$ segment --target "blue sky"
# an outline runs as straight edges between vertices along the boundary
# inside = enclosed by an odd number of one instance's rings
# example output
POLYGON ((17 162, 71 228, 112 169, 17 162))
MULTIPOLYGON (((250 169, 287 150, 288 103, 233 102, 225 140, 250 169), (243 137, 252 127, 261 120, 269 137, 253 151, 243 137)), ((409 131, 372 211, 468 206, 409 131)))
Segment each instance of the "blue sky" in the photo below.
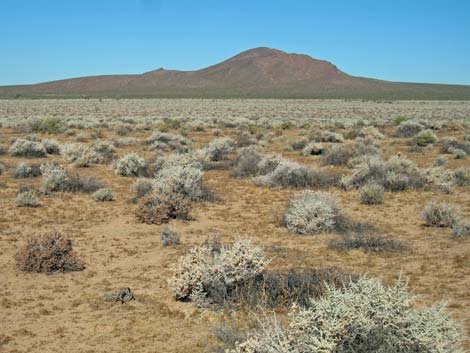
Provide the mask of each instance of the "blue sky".
POLYGON ((470 0, 335 0, 325 1, 265 0, 209 0, 205 1, 171 0, 0 0, 0 85, 32 83, 78 76, 121 73, 139 73, 162 67, 171 69, 192 70, 214 64, 249 48, 267 46, 290 52, 303 53, 332 62, 348 74, 398 81, 470 84, 470 0))

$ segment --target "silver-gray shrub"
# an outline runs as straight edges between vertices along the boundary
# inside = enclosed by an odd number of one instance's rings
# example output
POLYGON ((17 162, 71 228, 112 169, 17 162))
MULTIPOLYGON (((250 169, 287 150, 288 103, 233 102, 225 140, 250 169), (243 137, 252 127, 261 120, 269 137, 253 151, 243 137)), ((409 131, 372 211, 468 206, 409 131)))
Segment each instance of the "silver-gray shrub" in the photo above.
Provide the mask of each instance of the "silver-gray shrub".
POLYGON ((144 158, 135 153, 130 153, 125 155, 118 160, 116 164, 116 174, 123 176, 144 176, 147 172, 147 163, 144 158))
POLYGON ((336 199, 328 193, 322 192, 315 192, 308 190, 293 199, 289 204, 284 216, 284 225, 292 232, 303 235, 308 234, 316 234, 322 232, 334 231, 338 225, 339 219, 343 213, 336 199))
POLYGON ((415 135, 420 132, 420 131, 425 129, 425 126, 418 122, 413 120, 406 120, 402 122, 401 122, 399 126, 397 127, 396 134, 397 137, 411 137, 415 135))
POLYGON ((54 140, 48 139, 44 139, 43 138, 42 143, 47 153, 50 154, 56 155, 60 154, 60 146, 58 142, 54 140))
POLYGON ((162 132, 154 132, 146 141, 146 142, 151 150, 168 149, 175 150, 178 152, 188 152, 191 148, 191 141, 181 135, 162 132))
POLYGON ((77 143, 65 143, 61 148, 61 155, 63 159, 66 163, 73 163, 74 166, 79 167, 88 167, 94 164, 100 163, 100 156, 94 151, 92 147, 83 144, 77 143))
POLYGON ((33 141, 25 139, 17 138, 14 142, 9 148, 9 152, 12 156, 27 157, 44 157, 48 154, 44 146, 41 142, 33 141))
POLYGON ((19 164, 18 164, 13 173, 15 178, 18 179, 22 179, 36 177, 41 175, 40 165, 36 164, 21 163, 19 164))
POLYGON ((455 183, 459 186, 466 186, 470 185, 470 167, 463 167, 454 171, 454 175, 455 183))
POLYGON ((188 254, 182 257, 175 269, 175 274, 169 281, 169 286, 177 300, 190 300, 200 305, 211 303, 211 297, 215 292, 229 288, 237 284, 255 277, 263 272, 268 262, 262 249, 247 240, 238 240, 234 244, 226 245, 211 241, 207 241, 200 245, 191 249, 188 254))
POLYGON ((463 353, 461 346, 463 334, 461 329, 447 312, 444 305, 434 305, 430 307, 414 307, 415 298, 409 294, 406 283, 399 281, 391 286, 386 286, 378 280, 361 277, 358 281, 349 285, 345 288, 336 288, 330 285, 326 297, 310 301, 311 305, 305 308, 294 307, 290 312, 288 325, 284 328, 276 319, 264 320, 259 331, 253 333, 244 341, 237 343, 235 349, 229 353, 312 353, 316 352, 357 353, 390 352, 413 353, 463 353))
POLYGON ((198 151, 198 155, 202 161, 207 161, 212 162, 221 161, 227 158, 228 155, 233 152, 236 146, 236 141, 230 138, 220 138, 216 139, 198 151))
POLYGON ((434 227, 453 227, 460 219, 460 210, 455 206, 444 202, 434 201, 430 201, 426 206, 422 214, 422 217, 426 225, 434 227))
POLYGON ((93 197, 96 201, 100 201, 102 202, 107 201, 111 201, 114 199, 114 195, 111 189, 109 188, 101 188, 99 189, 93 193, 93 197))
POLYGON ((164 247, 168 246, 179 245, 181 242, 180 237, 180 233, 175 229, 168 227, 164 227, 161 232, 160 235, 161 242, 164 247))
POLYGON ((33 190, 29 190, 21 192, 16 196, 16 198, 15 203, 16 201, 17 206, 22 207, 38 207, 39 205, 39 197, 38 199, 37 191, 33 190))
POLYGON ((384 193, 384 189, 382 185, 371 183, 367 184, 365 184, 360 190, 360 195, 359 193, 360 201, 360 202, 364 204, 371 205, 381 204, 383 201, 384 193))
POLYGON ((53 163, 47 163, 42 165, 41 165, 40 169, 43 180, 43 188, 45 193, 49 193, 54 192, 61 191, 66 187, 68 180, 68 176, 66 171, 63 167, 53 163))

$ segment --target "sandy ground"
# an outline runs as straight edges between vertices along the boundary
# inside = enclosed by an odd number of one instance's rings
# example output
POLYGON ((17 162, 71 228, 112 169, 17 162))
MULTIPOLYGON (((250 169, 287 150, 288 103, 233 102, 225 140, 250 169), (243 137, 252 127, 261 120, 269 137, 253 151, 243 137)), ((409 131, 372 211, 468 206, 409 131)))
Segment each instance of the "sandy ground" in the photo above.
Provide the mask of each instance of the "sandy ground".
MULTIPOLYGON (((346 213, 355 219, 368 221, 378 227, 381 233, 408 242, 413 250, 408 254, 374 254, 361 251, 339 252, 329 249, 326 243, 336 235, 300 236, 291 234, 278 224, 289 199, 299 191, 290 189, 269 189, 255 186, 251 179, 232 179, 228 170, 206 172, 205 183, 222 197, 221 203, 196 204, 193 211, 194 220, 188 222, 172 221, 171 225, 182 232, 182 245, 175 247, 162 247, 159 236, 162 226, 140 224, 134 217, 135 205, 128 202, 131 197, 133 179, 116 176, 111 166, 96 166, 76 170, 81 174, 95 176, 113 189, 116 201, 101 203, 84 194, 56 194, 41 199, 41 208, 17 208, 13 200, 20 184, 40 184, 41 179, 17 180, 11 176, 12 167, 25 160, 4 155, 0 159, 10 168, 0 179, 0 352, 204 352, 213 341, 211 329, 224 317, 224 313, 198 310, 192 304, 174 301, 166 283, 172 272, 172 267, 190 247, 203 241, 209 234, 216 233, 229 242, 238 236, 251 238, 255 243, 263 246, 271 260, 270 268, 317 267, 335 267, 343 271, 377 277, 389 283, 400 276, 409 281, 410 289, 418 296, 417 305, 426 305, 439 301, 446 301, 453 316, 461 322, 468 335, 470 328, 470 239, 456 241, 448 228, 424 227, 420 215, 425 204, 433 198, 460 205, 468 220, 470 216, 470 187, 458 187, 450 194, 430 191, 387 193, 383 205, 369 206, 359 204, 356 191, 331 190, 339 199, 346 213), (19 272, 12 257, 28 237, 45 233, 53 229, 61 230, 73 240, 75 250, 87 264, 85 271, 50 275, 19 272), (123 286, 130 286, 138 299, 126 305, 104 302, 101 297, 123 286)), ((405 140, 387 140, 382 147, 389 156, 400 151, 422 166, 431 166, 439 151, 437 145, 425 154, 410 152, 405 140)), ((296 131, 287 131, 285 143, 277 142, 270 148, 307 164, 318 165, 318 157, 301 158, 297 152, 283 152, 283 148, 295 137, 296 131)), ((213 138, 209 132, 190 133, 192 138, 201 143, 213 138)), ((470 158, 463 160, 449 160, 449 167, 470 166, 470 158)), ((0 129, 0 134, 9 137, 16 136, 10 130, 0 129)), ((462 136, 462 131, 445 132, 445 136, 462 136)), ((118 150, 120 155, 134 148, 118 150)), ((147 134, 132 134, 139 138, 147 134)), ((72 139, 59 136, 59 140, 72 139)))

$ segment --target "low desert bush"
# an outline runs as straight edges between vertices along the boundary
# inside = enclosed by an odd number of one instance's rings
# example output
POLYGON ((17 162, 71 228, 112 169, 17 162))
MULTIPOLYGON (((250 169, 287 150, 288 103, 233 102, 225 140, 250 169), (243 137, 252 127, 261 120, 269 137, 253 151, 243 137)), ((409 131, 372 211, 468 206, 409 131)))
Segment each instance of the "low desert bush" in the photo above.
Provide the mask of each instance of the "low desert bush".
POLYGON ((435 165, 439 167, 441 167, 447 165, 448 161, 447 157, 443 156, 440 156, 435 159, 435 165))
POLYGON ((135 198, 139 199, 149 194, 153 189, 153 180, 150 178, 139 178, 137 179, 136 179, 133 185, 133 187, 135 194, 135 198))
POLYGON ((115 198, 114 197, 112 190, 108 188, 101 188, 99 189, 93 193, 93 198, 97 201, 111 201, 115 198))
POLYGON ((137 177, 141 176, 145 176, 147 172, 147 163, 144 158, 135 153, 129 153, 124 156, 117 161, 116 166, 116 174, 127 177, 131 176, 135 176, 137 177))
MULTIPOLYGON (((272 171, 256 178, 256 183, 261 186, 278 187, 291 187, 295 188, 312 187, 328 187, 337 185, 339 181, 339 176, 335 174, 330 174, 319 171, 289 160, 281 159, 272 171)), ((257 165, 260 166, 261 162, 257 165)))
POLYGON ((417 134, 422 130, 424 130, 425 127, 420 123, 412 120, 406 120, 401 122, 397 128, 396 132, 396 136, 399 137, 411 137, 417 134))
POLYGON ((307 144, 309 143, 309 139, 304 138, 304 139, 293 141, 291 144, 291 149, 295 151, 304 149, 307 144))
POLYGON ((160 224, 167 223, 172 219, 190 220, 191 201, 187 198, 180 194, 172 193, 163 193, 153 192, 152 194, 143 198, 135 213, 137 219, 143 223, 152 224, 160 224))
POLYGON ((470 237, 470 224, 468 223, 464 223, 460 221, 454 224, 452 230, 453 235, 458 238, 470 237))
POLYGON ((18 179, 22 179, 36 177, 41 175, 40 165, 38 164, 34 164, 20 163, 15 169, 13 173, 15 178, 18 179))
POLYGON ((454 176, 456 185, 461 186, 466 186, 470 185, 470 168, 468 167, 463 167, 454 171, 454 176))
POLYGON ((90 147, 83 144, 71 143, 67 143, 62 146, 61 151, 61 155, 66 163, 73 163, 74 166, 79 167, 88 167, 92 165, 100 162, 100 156, 90 147))
POLYGON ((164 247, 169 246, 178 245, 181 243, 180 238, 180 233, 176 230, 172 228, 168 227, 164 227, 160 233, 160 237, 162 244, 164 247))
POLYGON ((466 159, 464 158, 468 155, 467 154, 464 150, 457 148, 453 148, 449 149, 449 152, 453 154, 456 160, 457 159, 466 159))
POLYGON ((366 184, 360 189, 359 194, 360 202, 364 204, 370 205, 381 204, 383 201, 384 193, 384 187, 378 184, 369 183, 371 184, 366 184))
POLYGON ((423 219, 427 226, 438 227, 451 227, 457 223, 460 217, 460 213, 458 209, 454 206, 443 202, 432 201, 427 204, 422 214, 423 219))
POLYGON ((93 151, 99 156, 99 158, 100 162, 105 163, 103 162, 108 162, 114 159, 116 150, 115 147, 112 142, 108 141, 100 140, 95 142, 92 146, 93 151))
POLYGON ((330 247, 336 250, 343 251, 347 251, 355 249, 361 249, 367 252, 403 252, 407 247, 403 242, 389 237, 369 235, 351 233, 349 234, 344 234, 339 238, 332 240, 329 244, 330 247))
POLYGON ((323 153, 325 150, 324 146, 320 143, 309 143, 309 144, 305 146, 302 150, 302 155, 304 156, 319 155, 323 154, 323 153))
POLYGON ((15 201, 17 206, 20 207, 37 207, 41 204, 39 204, 39 200, 37 192, 34 190, 27 190, 29 191, 25 191, 18 193, 18 194, 15 201))
POLYGON ((235 164, 234 170, 232 174, 233 176, 238 178, 251 177, 255 176, 259 174, 260 169, 258 165, 262 161, 262 156, 255 147, 244 147, 239 150, 237 158, 235 164))
POLYGON ((470 142, 459 143, 457 140, 450 138, 445 138, 441 140, 441 152, 443 153, 454 154, 455 149, 463 151, 467 154, 470 154, 470 142))
POLYGON ((328 286, 333 286, 337 288, 343 288, 353 281, 357 280, 357 276, 344 273, 332 268, 322 268, 318 269, 293 269, 286 271, 264 271, 256 276, 240 282, 218 293, 214 293, 211 297, 216 304, 224 304, 230 306, 242 306, 250 308, 267 308, 271 309, 290 308, 294 305, 305 307, 309 306, 312 298, 321 298, 326 294, 328 286))
POLYGON ((6 168, 6 166, 2 163, 0 161, 0 175, 1 175, 5 172, 6 168))
POLYGON ((37 133, 59 134, 65 131, 67 129, 66 128, 64 124, 60 119, 56 118, 46 118, 42 119, 37 119, 31 122, 31 131, 37 133))
POLYGON ((435 134, 434 134, 432 130, 426 129, 428 130, 423 130, 421 131, 413 137, 413 142, 417 145, 421 147, 424 147, 437 142, 437 138, 435 134))
POLYGON ((208 162, 212 162, 221 161, 227 159, 228 155, 233 152, 236 146, 236 141, 230 138, 220 138, 216 139, 200 150, 198 154, 200 159, 203 163, 207 161, 208 162))
POLYGON ((344 142, 344 138, 342 134, 329 131, 321 131, 319 138, 319 139, 321 142, 340 143, 344 142))
POLYGON ((213 298, 218 298, 221 292, 226 292, 238 284, 255 277, 264 271, 265 267, 268 262, 261 248, 254 245, 249 241, 245 240, 239 240, 231 245, 223 245, 216 241, 208 241, 198 246, 191 249, 189 253, 182 257, 178 265, 175 269, 175 274, 169 282, 170 288, 177 300, 190 300, 199 305, 209 304, 213 302, 213 298))
POLYGON ((103 184, 93 177, 82 177, 78 174, 72 175, 67 172, 63 167, 53 163, 42 164, 40 168, 43 179, 43 183, 42 188, 44 193, 48 194, 54 192, 75 192, 92 193, 103 187, 103 184))
POLYGON ((342 185, 347 188, 352 188, 359 187, 367 183, 375 183, 383 186, 386 190, 393 191, 403 191, 409 189, 417 189, 425 186, 426 182, 426 176, 412 161, 399 157, 393 157, 384 162, 381 158, 375 157, 363 159, 359 164, 355 165, 351 174, 343 177, 341 181, 342 185))
POLYGON ((42 143, 25 139, 18 138, 9 148, 9 152, 12 156, 27 157, 36 157, 38 158, 47 156, 47 151, 42 143))
POLYGON ((72 242, 59 232, 53 231, 45 236, 29 239, 24 247, 15 255, 16 265, 21 271, 32 272, 43 272, 48 273, 60 271, 60 272, 79 271, 83 270, 85 267, 84 263, 74 254, 72 247, 72 242))
POLYGON ((59 143, 57 141, 48 139, 44 139, 43 138, 42 143, 45 149, 48 154, 56 155, 60 154, 60 150, 61 150, 59 143))
POLYGON ((291 201, 284 215, 284 224, 290 231, 299 234, 315 234, 327 231, 333 231, 336 229, 338 220, 342 212, 338 203, 335 198, 324 192, 305 191, 291 201))
POLYGON ((324 165, 347 166, 350 160, 356 157, 371 156, 375 156, 380 157, 381 153, 379 149, 372 144, 366 144, 362 142, 358 142, 353 144, 344 144, 332 147, 326 150, 325 151, 322 156, 322 164, 324 165))
POLYGON ((313 352, 339 352, 344 353, 365 352, 446 353, 461 352, 462 331, 445 310, 444 305, 414 308, 414 299, 408 292, 406 284, 400 281, 389 288, 377 280, 362 277, 345 288, 337 288, 329 286, 325 297, 312 300, 311 304, 305 308, 294 307, 289 315, 290 321, 287 327, 283 327, 274 319, 262 323, 262 329, 249 335, 246 340, 237 343, 235 349, 227 352, 234 353, 262 352, 266 353, 313 352))
POLYGON ((191 149, 191 141, 181 135, 168 133, 164 132, 154 132, 146 141, 146 142, 151 150, 175 150, 180 153, 187 152, 191 149))

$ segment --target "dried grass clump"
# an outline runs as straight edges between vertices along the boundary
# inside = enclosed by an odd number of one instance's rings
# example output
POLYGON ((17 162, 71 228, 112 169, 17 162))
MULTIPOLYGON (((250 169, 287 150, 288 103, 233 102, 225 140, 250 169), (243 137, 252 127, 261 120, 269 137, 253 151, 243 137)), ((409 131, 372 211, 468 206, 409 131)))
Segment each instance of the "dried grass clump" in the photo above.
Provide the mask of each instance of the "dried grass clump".
POLYGON ((360 202, 364 204, 371 205, 381 204, 383 201, 384 194, 384 190, 383 186, 378 184, 371 183, 363 186, 360 190, 359 199, 360 197, 360 202))
POLYGON ((25 139, 18 138, 9 148, 9 152, 12 156, 37 158, 44 157, 48 154, 43 144, 39 142, 25 139))
POLYGON ((125 155, 117 161, 116 166, 116 174, 123 176, 130 177, 134 177, 144 176, 147 172, 147 163, 144 158, 135 153, 130 153, 125 155))
POLYGON ((421 353, 456 353, 461 352, 462 331, 447 312, 442 304, 418 309, 413 306, 415 300, 408 292, 406 284, 400 281, 389 288, 377 280, 360 277, 357 282, 352 282, 345 288, 328 287, 328 292, 325 297, 311 301, 311 305, 305 308, 294 307, 289 314, 290 321, 287 327, 283 327, 274 319, 263 322, 260 330, 251 334, 245 341, 237 343, 235 348, 229 353, 250 353, 257 352, 270 353, 317 352, 360 353, 385 352, 421 353))
POLYGON ((343 234, 340 238, 332 240, 329 244, 330 247, 336 250, 343 251, 347 251, 355 249, 361 249, 367 252, 395 252, 400 253, 407 249, 406 244, 399 240, 388 237, 353 233, 351 234, 343 234))
POLYGON ((15 169, 13 173, 14 177, 17 179, 22 179, 36 177, 41 175, 40 165, 36 164, 34 164, 20 163, 15 169))
POLYGON ((37 207, 40 205, 37 191, 32 189, 30 190, 24 191, 19 193, 16 197, 15 201, 17 206, 20 207, 37 207))
POLYGON ((401 122, 397 128, 396 132, 396 136, 399 137, 411 137, 417 134, 422 130, 425 128, 422 124, 416 121, 410 120, 406 120, 401 122))
POLYGON ((114 195, 111 189, 109 188, 101 188, 99 189, 93 193, 93 197, 96 201, 100 201, 102 202, 107 201, 111 201, 114 199, 114 195))
POLYGON ((15 256, 16 265, 21 271, 47 273, 58 272, 80 271, 85 268, 84 262, 77 258, 72 248, 72 242, 59 232, 54 231, 44 236, 36 238, 29 239, 26 244, 15 256))
POLYGON ((238 284, 255 277, 263 272, 268 262, 264 255, 263 251, 260 247, 254 246, 249 240, 239 240, 231 245, 222 245, 216 241, 208 241, 196 247, 191 249, 189 253, 181 258, 180 262, 175 269, 175 274, 168 283, 177 300, 190 300, 200 305, 212 303, 214 297, 219 297, 221 292, 226 292, 238 284))
POLYGON ((137 219, 143 223, 152 224, 159 224, 167 223, 172 219, 190 220, 191 201, 180 194, 170 193, 163 193, 153 192, 152 194, 143 198, 135 213, 137 219))
POLYGON ((180 233, 176 230, 169 227, 164 227, 160 233, 160 237, 162 244, 164 247, 168 246, 179 245, 181 242, 180 237, 180 233))
POLYGON ((326 231, 334 231, 338 225, 342 212, 338 203, 330 194, 323 192, 305 191, 291 201, 284 216, 284 224, 290 231, 299 234, 317 234, 326 231))
POLYGON ((421 147, 424 147, 437 142, 437 137, 433 132, 432 130, 426 129, 428 130, 423 130, 414 136, 413 137, 413 142, 417 145, 421 147))
POLYGON ((451 227, 455 225, 459 221, 460 217, 460 212, 455 206, 445 203, 446 202, 430 201, 426 206, 422 214, 422 218, 427 226, 438 227, 451 227))

